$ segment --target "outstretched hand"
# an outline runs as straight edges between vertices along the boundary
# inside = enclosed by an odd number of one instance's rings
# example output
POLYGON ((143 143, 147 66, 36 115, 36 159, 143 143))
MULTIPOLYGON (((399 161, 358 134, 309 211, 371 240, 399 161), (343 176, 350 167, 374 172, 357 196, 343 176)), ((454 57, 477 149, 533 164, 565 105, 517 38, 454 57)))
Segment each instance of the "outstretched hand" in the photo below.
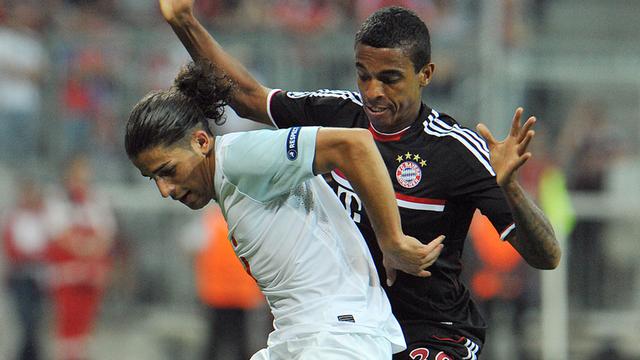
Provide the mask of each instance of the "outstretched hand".
POLYGON ((162 14, 166 21, 170 23, 180 20, 183 16, 193 14, 193 8, 194 0, 159 0, 159 3, 162 14))
POLYGON ((383 264, 385 268, 387 277, 387 285, 390 286, 394 283, 397 275, 395 271, 400 270, 409 274, 420 277, 426 277, 431 276, 431 273, 425 269, 432 265, 438 258, 443 248, 442 242, 446 236, 442 235, 433 240, 428 244, 423 244, 415 238, 405 235, 405 240, 402 246, 393 250, 383 251, 383 264))
POLYGON ((536 133, 531 129, 536 121, 536 117, 529 117, 522 127, 520 123, 520 119, 524 109, 520 107, 515 111, 510 132, 508 136, 502 141, 497 141, 493 136, 489 129, 483 124, 477 125, 477 131, 486 139, 490 152, 491 160, 491 164, 496 174, 497 182, 500 186, 504 186, 512 181, 516 179, 517 170, 533 155, 527 149, 530 142, 536 133))

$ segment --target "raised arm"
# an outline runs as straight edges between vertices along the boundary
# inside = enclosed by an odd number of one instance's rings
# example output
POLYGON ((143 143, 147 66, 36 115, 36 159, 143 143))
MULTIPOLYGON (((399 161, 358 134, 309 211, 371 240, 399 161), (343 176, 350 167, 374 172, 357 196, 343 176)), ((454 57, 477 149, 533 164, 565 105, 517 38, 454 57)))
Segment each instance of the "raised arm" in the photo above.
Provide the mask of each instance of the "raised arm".
POLYGON ((519 120, 524 109, 518 108, 515 113, 509 135, 502 141, 497 141, 485 125, 479 123, 477 130, 487 141, 490 150, 491 164, 496 173, 497 181, 503 190, 512 211, 517 230, 515 234, 510 235, 507 239, 527 262, 531 266, 541 269, 553 269, 557 267, 560 261, 561 253, 560 247, 550 223, 544 214, 526 194, 517 180, 517 171, 532 155, 527 148, 535 133, 531 129, 537 119, 530 117, 522 127, 519 120))
POLYGON ((395 269, 401 270, 410 274, 423 277, 431 275, 425 269, 436 261, 443 247, 442 242, 445 236, 441 236, 426 245, 414 238, 403 234, 400 217, 393 189, 386 168, 370 133, 363 129, 347 129, 321 128, 318 133, 316 143, 316 153, 314 163, 314 169, 316 173, 325 173, 337 168, 341 170, 353 185, 354 189, 365 205, 379 244, 384 256, 384 265, 386 269, 388 281, 392 283, 395 278, 395 269))
POLYGON ((194 16, 193 11, 194 0, 159 0, 162 14, 195 62, 198 58, 205 58, 212 62, 217 68, 225 72, 237 85, 237 89, 232 96, 230 104, 239 116, 266 124, 272 125, 267 112, 267 98, 270 90, 257 81, 239 61, 227 53, 194 16))

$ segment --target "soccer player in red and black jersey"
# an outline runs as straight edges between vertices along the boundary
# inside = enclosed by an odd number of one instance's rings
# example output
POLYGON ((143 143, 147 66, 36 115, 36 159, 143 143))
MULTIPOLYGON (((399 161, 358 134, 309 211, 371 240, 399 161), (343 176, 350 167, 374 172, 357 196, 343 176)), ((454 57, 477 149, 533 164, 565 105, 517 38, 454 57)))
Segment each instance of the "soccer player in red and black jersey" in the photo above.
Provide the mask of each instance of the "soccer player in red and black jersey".
POLYGON ((478 125, 480 135, 459 125, 453 118, 422 103, 421 94, 432 78, 436 66, 431 61, 430 39, 427 27, 412 11, 397 7, 381 9, 365 20, 355 38, 355 61, 359 92, 342 91, 288 92, 269 89, 261 84, 235 59, 226 53, 193 16, 193 0, 159 0, 163 15, 194 59, 205 57, 227 73, 238 85, 230 105, 241 116, 279 127, 306 125, 368 128, 374 136, 394 185, 404 231, 426 243, 440 235, 446 236, 438 259, 429 269, 430 277, 420 278, 401 273, 385 274, 381 253, 361 202, 348 181, 338 169, 332 172, 332 186, 367 240, 381 277, 389 280, 387 291, 395 314, 403 328, 408 347, 404 353, 394 355, 396 359, 476 359, 483 344, 486 325, 460 278, 463 245, 473 213, 477 208, 489 218, 504 240, 508 241, 532 267, 552 270, 560 262, 560 248, 547 218, 525 194, 516 179, 517 171, 531 155, 526 149, 534 134, 532 127, 536 120, 532 116, 521 126, 522 109, 516 110, 509 136, 498 142, 484 125, 478 125))

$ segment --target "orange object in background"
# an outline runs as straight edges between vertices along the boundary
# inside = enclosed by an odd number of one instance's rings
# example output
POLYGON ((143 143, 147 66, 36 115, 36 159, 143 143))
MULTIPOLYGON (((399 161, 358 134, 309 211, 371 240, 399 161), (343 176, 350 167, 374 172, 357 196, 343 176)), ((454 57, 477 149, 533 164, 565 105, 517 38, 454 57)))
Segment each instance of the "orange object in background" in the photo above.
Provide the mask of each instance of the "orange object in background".
POLYGON ((218 207, 213 210, 207 211, 203 217, 207 234, 206 245, 197 255, 195 265, 197 291, 203 302, 216 308, 235 308, 250 309, 259 306, 263 301, 263 296, 253 278, 247 274, 234 252, 228 236, 227 225, 218 207))
POLYGON ((522 293, 523 289, 522 278, 516 270, 523 260, 517 251, 507 242, 500 239, 498 233, 488 219, 477 210, 472 220, 469 232, 474 249, 482 265, 474 274, 471 281, 471 287, 475 295, 484 300, 499 298, 514 299, 522 293))
POLYGON ((194 267, 196 287, 199 299, 205 306, 205 316, 207 323, 207 331, 203 350, 205 359, 247 359, 256 349, 251 345, 250 337, 252 332, 261 325, 251 320, 249 314, 263 305, 264 298, 255 281, 248 273, 234 251, 232 241, 229 236, 226 222, 218 206, 211 206, 206 208, 198 222, 190 225, 182 235, 184 244, 189 252, 194 254, 194 267))
POLYGON ((472 220, 470 228, 470 233, 475 250, 482 261, 488 266, 501 271, 511 271, 520 263, 522 259, 516 250, 507 242, 500 239, 499 235, 487 217, 476 211, 472 220))

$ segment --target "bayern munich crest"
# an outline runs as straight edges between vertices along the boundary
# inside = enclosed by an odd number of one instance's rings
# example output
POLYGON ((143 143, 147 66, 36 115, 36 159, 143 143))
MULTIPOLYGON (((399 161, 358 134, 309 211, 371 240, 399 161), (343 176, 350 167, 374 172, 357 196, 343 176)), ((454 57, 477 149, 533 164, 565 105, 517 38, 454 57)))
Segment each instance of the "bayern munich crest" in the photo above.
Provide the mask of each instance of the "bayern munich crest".
POLYGON ((413 188, 419 184, 422 178, 422 172, 421 167, 426 165, 425 161, 421 159, 419 154, 414 154, 409 153, 402 155, 398 155, 397 160, 400 163, 396 170, 396 179, 401 186, 405 188, 413 188))
POLYGON ((419 165, 412 161, 406 161, 401 163, 396 170, 396 176, 398 183, 402 186, 406 188, 412 188, 416 186, 420 181, 422 177, 422 172, 419 165))

